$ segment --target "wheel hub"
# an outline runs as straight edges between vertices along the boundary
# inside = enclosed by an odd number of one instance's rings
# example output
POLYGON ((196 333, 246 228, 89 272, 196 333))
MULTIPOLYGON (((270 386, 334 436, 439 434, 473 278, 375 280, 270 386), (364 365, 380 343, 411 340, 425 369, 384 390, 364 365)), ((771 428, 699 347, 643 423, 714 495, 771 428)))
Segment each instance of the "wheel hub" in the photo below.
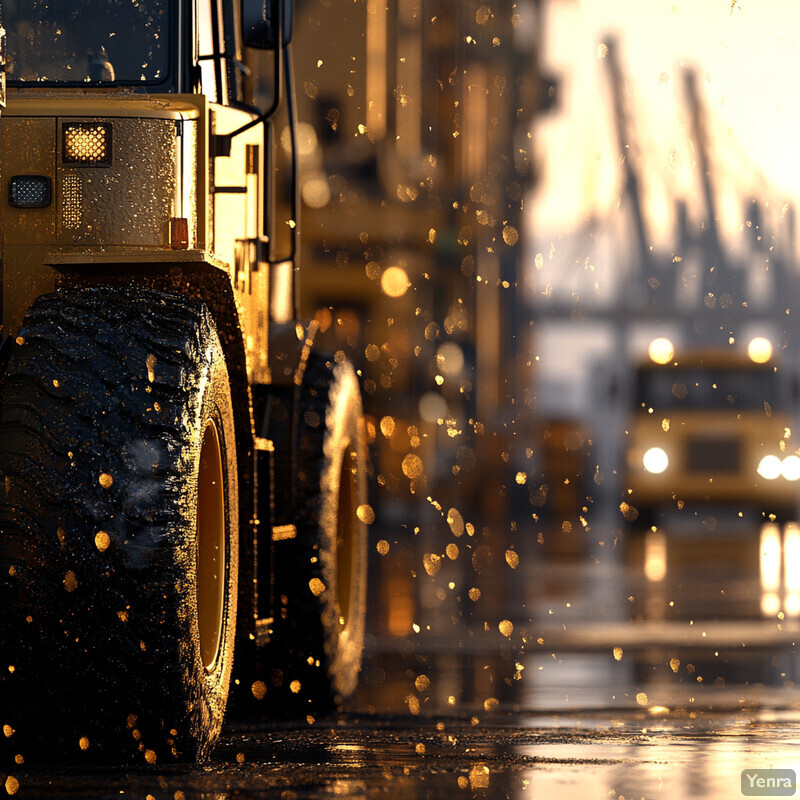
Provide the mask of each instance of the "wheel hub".
POLYGON ((218 660, 223 628, 225 601, 225 573, 226 567, 224 482, 221 447, 216 425, 211 420, 206 427, 201 448, 198 479, 197 514, 197 607, 201 657, 207 671, 212 672, 218 660))
POLYGON ((354 544, 355 530, 358 523, 355 502, 357 496, 356 483, 357 452, 349 445, 343 453, 340 476, 337 518, 337 537, 336 572, 340 622, 345 628, 349 619, 353 573, 354 544))

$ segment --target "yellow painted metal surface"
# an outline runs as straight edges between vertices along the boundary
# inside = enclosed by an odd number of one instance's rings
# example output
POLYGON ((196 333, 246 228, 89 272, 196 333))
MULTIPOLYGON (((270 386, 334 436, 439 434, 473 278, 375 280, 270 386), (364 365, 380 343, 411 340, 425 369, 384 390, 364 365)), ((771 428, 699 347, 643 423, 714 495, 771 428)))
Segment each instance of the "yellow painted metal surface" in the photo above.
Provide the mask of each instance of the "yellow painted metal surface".
POLYGON ((199 96, 175 95, 159 95, 145 96, 117 91, 100 93, 95 90, 83 92, 79 90, 60 91, 44 89, 18 89, 9 91, 9 104, 3 112, 3 117, 120 117, 147 119, 197 120, 201 113, 197 103, 187 99, 199 96))
POLYGON ((796 502, 798 485, 785 479, 767 480, 758 474, 757 469, 762 458, 768 455, 786 456, 797 448, 799 443, 785 437, 786 430, 791 430, 791 421, 788 416, 774 413, 768 418, 764 411, 728 411, 721 409, 698 411, 679 411, 671 409, 662 413, 639 413, 634 416, 629 433, 628 466, 626 489, 632 489, 632 504, 674 503, 676 499, 688 502, 716 501, 723 502, 796 502), (687 459, 691 440, 698 442, 731 442, 738 450, 738 466, 731 464, 729 469, 692 469, 687 459), (669 458, 669 465, 663 473, 652 474, 643 469, 642 460, 645 452, 652 447, 661 447, 669 458))
MULTIPOLYGON (((112 120, 113 150, 113 163, 108 167, 63 164, 61 129, 69 123, 88 119, 71 117, 57 120, 58 137, 55 156, 57 179, 55 190, 57 214, 57 231, 55 245, 134 245, 161 248, 169 245, 169 220, 171 216, 184 216, 179 212, 178 169, 182 139, 195 137, 195 122, 183 123, 182 137, 177 137, 175 121, 169 120, 119 118, 112 120)), ((193 214, 189 219, 189 243, 196 241, 196 218, 193 214)))
MULTIPOLYGON (((236 294, 239 315, 244 333, 250 381, 267 382, 270 378, 267 364, 268 338, 269 275, 267 265, 258 263, 257 241, 261 231, 262 207, 262 190, 263 136, 261 125, 256 127, 232 139, 231 156, 215 158, 213 176, 214 191, 211 197, 211 229, 213 233, 213 251, 216 256, 231 266, 231 277, 236 294)), ((214 105, 212 111, 214 129, 217 134, 228 133, 250 121, 251 115, 243 111, 214 105)))
POLYGON ((0 228, 6 245, 47 244, 55 241, 55 205, 40 209, 14 209, 7 202, 10 178, 19 175, 42 175, 55 182, 55 162, 53 150, 56 134, 56 119, 43 119, 11 118, 5 115, 0 120, 0 178, 2 182, 0 228))
POLYGON ((54 290, 56 274, 44 264, 49 249, 49 245, 11 245, 5 244, 3 250, 3 335, 14 334, 18 330, 25 312, 35 298, 54 290))
POLYGON ((204 95, 134 95, 116 90, 106 91, 28 89, 11 91, 7 110, 0 119, 0 228, 3 232, 3 321, 6 334, 15 332, 34 297, 54 286, 55 271, 90 264, 122 265, 201 262, 228 272, 234 289, 247 357, 250 380, 269 381, 267 364, 269 291, 268 264, 259 264, 259 241, 263 227, 263 127, 259 125, 232 140, 230 156, 210 156, 211 134, 227 134, 252 120, 251 113, 210 104, 204 95), (111 129, 111 164, 72 164, 64 161, 64 126, 75 123, 107 124, 111 129), (13 209, 6 200, 9 182, 14 175, 41 175, 52 182, 52 203, 44 209, 13 209), (172 217, 188 220, 188 250, 171 250, 169 232, 172 217))
POLYGON ((798 483, 781 477, 770 481, 758 473, 759 465, 765 456, 785 457, 799 450, 800 443, 789 414, 782 408, 771 406, 779 401, 780 389, 774 366, 754 363, 740 352, 706 349, 674 356, 674 367, 648 364, 640 369, 640 379, 647 384, 653 376, 667 377, 666 387, 673 389, 660 408, 654 397, 647 398, 655 407, 637 407, 630 419, 627 439, 626 500, 635 507, 677 507, 681 504, 718 503, 735 507, 756 506, 766 510, 795 507, 798 499, 798 483), (686 400, 676 404, 678 387, 691 376, 721 394, 714 400, 686 400), (750 396, 739 405, 732 396, 725 397, 725 374, 736 374, 749 387, 750 396), (653 474, 644 468, 643 457, 650 448, 661 448, 670 460, 664 472, 653 474))
POLYGON ((181 265, 206 264, 222 270, 227 270, 227 265, 207 251, 196 249, 175 250, 169 249, 154 250, 150 248, 123 246, 112 246, 101 249, 93 248, 57 247, 47 253, 44 263, 50 266, 67 271, 70 267, 85 266, 92 263, 100 265, 126 264, 135 265, 158 264, 176 264, 181 265))
POLYGON ((143 97, 114 93, 29 91, 11 91, 8 108, 0 120, 0 226, 3 233, 3 319, 5 331, 13 334, 34 297, 54 286, 54 275, 47 263, 51 252, 82 251, 81 263, 91 262, 90 253, 124 255, 169 250, 169 220, 174 216, 188 219, 190 249, 205 249, 209 231, 204 216, 207 212, 206 105, 204 97, 186 96, 143 97), (64 164, 64 126, 74 123, 107 123, 111 129, 111 164, 64 164), (10 180, 19 174, 48 177, 52 188, 52 202, 45 208, 13 208, 7 201, 10 180))

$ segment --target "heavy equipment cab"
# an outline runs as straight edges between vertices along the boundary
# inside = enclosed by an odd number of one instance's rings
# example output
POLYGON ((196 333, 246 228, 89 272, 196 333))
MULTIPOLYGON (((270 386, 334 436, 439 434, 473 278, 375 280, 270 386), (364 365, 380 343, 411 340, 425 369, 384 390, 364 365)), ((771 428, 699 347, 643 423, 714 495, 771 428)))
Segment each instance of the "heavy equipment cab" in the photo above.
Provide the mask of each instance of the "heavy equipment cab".
MULTIPOLYGON (((293 256, 297 209, 276 194, 273 121, 284 97, 291 104, 292 94, 285 91, 289 50, 277 46, 268 56, 252 50, 253 69, 244 64, 243 33, 249 32, 256 42, 272 44, 269 20, 259 32, 251 22, 243 31, 238 3, 203 0, 181 3, 159 0, 136 4, 114 0, 100 4, 67 0, 58 4, 34 1, 28 8, 7 4, 6 25, 11 32, 5 70, 16 98, 3 140, 4 171, 12 180, 8 190, 21 198, 8 213, 5 246, 23 246, 28 261, 31 247, 43 248, 33 255, 39 263, 46 254, 54 266, 76 264, 87 247, 100 246, 106 261, 162 258, 192 263, 214 256, 232 268, 233 283, 250 314, 251 274, 262 261, 285 262, 293 256), (251 93, 270 99, 270 108, 261 111, 245 103, 244 82, 250 72, 251 93), (140 203, 131 203, 132 191, 138 192, 140 203), (22 168, 36 174, 19 176, 22 168)), ((3 320, 7 331, 18 325, 32 298, 54 280, 52 270, 32 269, 27 263, 24 284, 4 293, 3 320)), ((272 307, 285 323, 293 314, 291 273, 273 286, 272 307)), ((265 344, 248 338, 255 368, 263 372, 265 344)), ((291 27, 291 4, 283 3, 288 33, 291 27)), ((17 251, 11 249, 5 261, 14 264, 17 251)))
POLYGON ((364 639, 366 560, 366 459, 359 385, 352 366, 314 350, 314 326, 297 320, 298 200, 290 46, 293 18, 292 0, 6 0, 1 10, 7 38, 8 103, 0 118, 0 231, 2 267, 2 324, 0 426, 0 722, 14 733, 1 743, 5 757, 89 753, 108 758, 189 759, 206 757, 219 733, 230 691, 242 713, 332 707, 356 685, 364 639))

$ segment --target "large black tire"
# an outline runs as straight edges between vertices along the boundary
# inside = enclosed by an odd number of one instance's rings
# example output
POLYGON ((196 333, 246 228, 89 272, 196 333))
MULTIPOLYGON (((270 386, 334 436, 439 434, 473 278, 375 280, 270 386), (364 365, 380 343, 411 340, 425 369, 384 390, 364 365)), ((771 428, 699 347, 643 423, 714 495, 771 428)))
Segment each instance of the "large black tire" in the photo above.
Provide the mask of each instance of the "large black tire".
POLYGON ((220 733, 228 692, 236 618, 238 544, 237 479, 231 392, 220 341, 205 305, 177 296, 133 287, 63 289, 38 299, 26 317, 5 376, 0 414, 0 471, 5 482, 0 493, 0 714, 5 752, 29 764, 59 756, 156 762, 204 759, 220 733))
POLYGON ((260 660, 267 690, 267 706, 274 709, 313 712, 330 712, 357 688, 365 637, 368 527, 372 513, 367 503, 367 457, 360 389, 352 365, 312 352, 306 363, 295 411, 296 426, 295 459, 292 465, 289 448, 277 452, 277 469, 295 471, 294 520, 297 530, 296 538, 274 543, 274 571, 276 614, 273 626, 273 639, 260 660))

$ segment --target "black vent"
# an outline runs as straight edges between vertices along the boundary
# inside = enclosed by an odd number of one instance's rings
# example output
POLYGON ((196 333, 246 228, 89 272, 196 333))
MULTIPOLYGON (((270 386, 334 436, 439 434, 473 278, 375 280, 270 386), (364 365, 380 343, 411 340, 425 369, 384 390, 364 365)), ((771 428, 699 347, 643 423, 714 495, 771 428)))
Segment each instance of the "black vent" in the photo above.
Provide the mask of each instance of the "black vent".
POLYGON ((697 437, 689 440, 687 444, 687 469, 691 472, 735 472, 739 470, 741 465, 741 444, 739 440, 730 438, 723 439, 708 437, 697 437))

